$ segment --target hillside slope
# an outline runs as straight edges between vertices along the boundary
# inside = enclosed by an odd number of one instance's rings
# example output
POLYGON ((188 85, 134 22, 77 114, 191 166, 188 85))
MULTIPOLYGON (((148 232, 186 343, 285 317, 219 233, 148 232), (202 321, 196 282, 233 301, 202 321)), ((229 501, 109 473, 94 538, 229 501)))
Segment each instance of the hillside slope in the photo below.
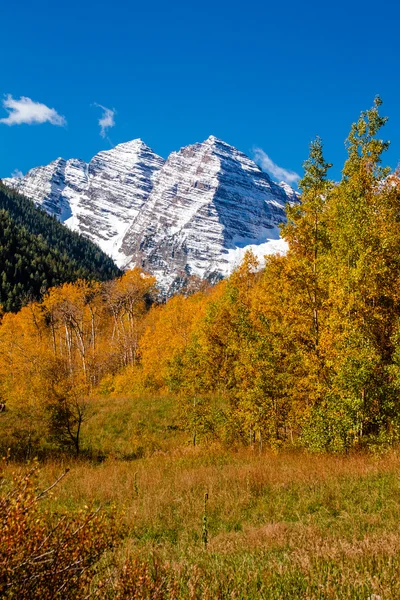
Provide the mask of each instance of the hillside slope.
POLYGON ((36 207, 33 202, 6 187, 0 181, 0 303, 5 311, 18 311, 27 301, 39 299, 49 287, 83 278, 99 280, 107 280, 119 275, 119 271, 111 259, 101 251, 101 249, 78 233, 72 232, 54 218, 36 207))

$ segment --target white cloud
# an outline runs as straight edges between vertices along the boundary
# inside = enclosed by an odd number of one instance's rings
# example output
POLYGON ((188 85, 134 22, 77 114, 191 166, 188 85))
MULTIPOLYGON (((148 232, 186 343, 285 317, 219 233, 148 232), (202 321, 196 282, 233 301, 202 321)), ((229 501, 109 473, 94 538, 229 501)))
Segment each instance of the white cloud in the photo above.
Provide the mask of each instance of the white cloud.
POLYGON ((272 159, 260 148, 254 148, 254 160, 266 171, 279 181, 283 181, 289 184, 294 184, 301 178, 296 172, 282 168, 272 161, 272 159))
POLYGON ((115 109, 110 109, 96 103, 93 103, 104 111, 101 117, 98 122, 101 129, 100 133, 101 137, 105 138, 106 136, 107 129, 114 127, 115 123, 114 117, 116 113, 115 109))
POLYGON ((3 101, 3 107, 8 112, 8 116, 0 119, 0 123, 8 125, 29 124, 41 124, 47 122, 57 126, 66 126, 66 121, 64 117, 58 114, 56 110, 38 102, 34 102, 32 99, 23 96, 19 99, 14 99, 11 95, 7 95, 3 101))
POLYGON ((16 169, 12 172, 11 176, 12 178, 21 179, 25 176, 24 175, 22 171, 18 169, 16 169))

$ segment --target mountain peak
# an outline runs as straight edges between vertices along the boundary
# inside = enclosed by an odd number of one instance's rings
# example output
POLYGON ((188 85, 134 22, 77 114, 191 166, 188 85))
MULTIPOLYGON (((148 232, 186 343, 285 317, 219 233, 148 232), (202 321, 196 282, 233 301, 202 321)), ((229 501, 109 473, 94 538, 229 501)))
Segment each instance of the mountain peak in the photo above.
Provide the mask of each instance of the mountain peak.
POLYGON ((152 191, 132 225, 127 231, 121 245, 121 252, 127 259, 123 265, 131 268, 137 263, 156 276, 161 289, 167 293, 175 287, 175 281, 182 280, 191 274, 215 280, 228 274, 240 259, 242 250, 249 245, 258 247, 263 244, 264 255, 277 250, 278 224, 285 221, 285 203, 289 200, 284 190, 276 184, 248 157, 234 147, 212 135, 203 142, 192 144, 172 153, 158 173, 152 191))
POLYGON ((224 141, 217 137, 213 135, 210 135, 203 143, 203 144, 214 145, 222 145, 224 146, 234 148, 228 144, 224 141))
POLYGON ((113 149, 134 148, 134 149, 149 148, 143 141, 141 138, 135 138, 135 139, 120 143, 116 145, 113 149))
POLYGON ((59 157, 53 161, 49 164, 49 166, 60 167, 64 167, 67 161, 63 158, 61 157, 59 157))
POLYGON ((140 138, 135 139, 120 143, 108 150, 102 151, 98 154, 101 154, 105 152, 110 154, 117 153, 124 153, 131 154, 129 153, 140 154, 144 153, 146 154, 151 153, 157 156, 151 148, 140 138))
POLYGON ((231 271, 244 248, 261 249, 267 242, 264 254, 276 250, 277 225, 285 219, 285 204, 298 200, 290 188, 276 184, 246 154, 211 134, 206 140, 190 145, 170 154, 166 161, 155 153, 139 138, 121 143, 111 149, 99 152, 87 163, 73 159, 66 161, 61 158, 46 166, 33 169, 22 179, 11 179, 3 183, 19 190, 72 229, 78 231, 95 242, 121 266, 128 267, 140 265, 156 276, 162 289, 171 291, 176 280, 183 281, 186 276, 193 274, 215 280, 231 271))

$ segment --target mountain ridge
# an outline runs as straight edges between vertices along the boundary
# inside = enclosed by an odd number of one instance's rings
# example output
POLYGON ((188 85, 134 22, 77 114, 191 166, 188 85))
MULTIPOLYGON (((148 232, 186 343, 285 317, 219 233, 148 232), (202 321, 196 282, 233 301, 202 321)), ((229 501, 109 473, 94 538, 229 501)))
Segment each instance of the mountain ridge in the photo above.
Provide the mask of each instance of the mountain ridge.
POLYGON ((297 201, 298 194, 285 183, 276 183, 251 159, 242 152, 211 134, 204 142, 198 142, 171 153, 166 160, 156 154, 140 139, 125 142, 112 149, 99 152, 87 163, 79 159, 57 159, 48 165, 31 169, 22 179, 11 178, 3 180, 4 184, 28 196, 70 228, 83 234, 96 243, 124 269, 139 265, 157 276, 160 286, 164 291, 174 286, 174 280, 194 275, 212 279, 222 277, 230 273, 246 247, 251 247, 258 254, 285 251, 285 245, 278 235, 278 225, 285 220, 285 205, 297 201))

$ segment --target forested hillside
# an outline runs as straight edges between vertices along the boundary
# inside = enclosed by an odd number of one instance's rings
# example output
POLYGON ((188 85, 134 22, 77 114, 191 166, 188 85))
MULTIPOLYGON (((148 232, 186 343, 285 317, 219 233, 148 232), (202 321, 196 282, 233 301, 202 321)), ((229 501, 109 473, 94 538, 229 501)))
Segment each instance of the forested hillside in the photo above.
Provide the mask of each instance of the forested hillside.
POLYGON ((118 275, 119 271, 111 259, 102 252, 97 246, 80 235, 70 231, 55 219, 36 207, 33 202, 6 187, 0 181, 0 303, 5 311, 16 311, 29 301, 38 300, 46 290, 53 286, 83 278, 98 280, 107 280, 118 275))

